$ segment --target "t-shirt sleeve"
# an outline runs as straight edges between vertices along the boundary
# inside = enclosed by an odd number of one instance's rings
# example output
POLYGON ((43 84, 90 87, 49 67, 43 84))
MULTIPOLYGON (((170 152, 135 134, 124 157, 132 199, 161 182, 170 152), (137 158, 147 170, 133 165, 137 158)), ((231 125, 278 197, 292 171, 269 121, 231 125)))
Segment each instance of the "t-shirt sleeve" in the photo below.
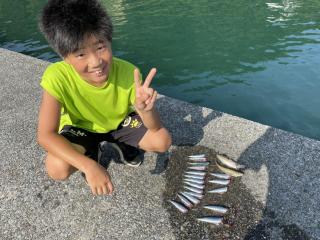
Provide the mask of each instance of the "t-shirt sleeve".
POLYGON ((45 71, 42 77, 42 79, 40 83, 41 87, 45 90, 52 96, 56 98, 60 103, 63 103, 62 92, 62 85, 60 84, 61 80, 61 77, 57 71, 54 65, 55 64, 51 65, 45 70, 45 71))

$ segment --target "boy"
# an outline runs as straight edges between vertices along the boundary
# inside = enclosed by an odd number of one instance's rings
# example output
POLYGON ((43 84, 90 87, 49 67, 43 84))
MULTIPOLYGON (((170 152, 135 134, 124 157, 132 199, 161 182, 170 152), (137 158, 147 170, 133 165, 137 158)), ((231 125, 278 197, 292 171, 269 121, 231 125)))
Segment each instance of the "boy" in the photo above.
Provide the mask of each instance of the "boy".
POLYGON ((103 141, 110 141, 129 165, 139 165, 140 163, 132 152, 138 148, 148 151, 161 152, 167 151, 171 144, 171 137, 167 130, 162 126, 158 113, 154 106, 158 94, 149 86, 156 73, 156 69, 151 70, 142 84, 139 71, 131 64, 112 56, 111 44, 113 27, 110 18, 98 0, 49 0, 43 10, 40 22, 40 28, 52 48, 62 57, 63 61, 52 64, 46 69, 42 78, 41 85, 44 91, 39 112, 38 135, 38 143, 48 152, 45 162, 47 172, 50 177, 56 180, 64 180, 77 170, 83 172, 94 195, 109 194, 113 193, 113 186, 108 173, 97 161, 98 144, 103 141))

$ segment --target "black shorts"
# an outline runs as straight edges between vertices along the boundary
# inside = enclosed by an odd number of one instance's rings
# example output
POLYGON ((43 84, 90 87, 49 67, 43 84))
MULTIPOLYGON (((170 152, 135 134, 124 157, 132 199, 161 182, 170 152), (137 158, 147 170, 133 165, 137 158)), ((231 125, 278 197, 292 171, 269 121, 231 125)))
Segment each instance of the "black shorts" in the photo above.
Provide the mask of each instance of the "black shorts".
POLYGON ((96 160, 97 160, 99 143, 106 141, 115 143, 120 142, 130 145, 137 148, 138 144, 145 134, 147 130, 142 121, 140 117, 137 113, 133 112, 127 116, 123 122, 121 122, 117 129, 106 133, 95 133, 76 127, 69 125, 64 126, 59 133, 72 143, 77 144, 83 146, 86 150, 86 155, 96 160))

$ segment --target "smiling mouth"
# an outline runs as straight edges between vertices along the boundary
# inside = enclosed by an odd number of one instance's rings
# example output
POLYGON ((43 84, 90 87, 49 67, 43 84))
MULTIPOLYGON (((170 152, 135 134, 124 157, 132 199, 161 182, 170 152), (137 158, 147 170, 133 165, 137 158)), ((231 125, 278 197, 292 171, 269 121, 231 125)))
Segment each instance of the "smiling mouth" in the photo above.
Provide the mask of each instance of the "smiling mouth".
POLYGON ((97 76, 101 76, 104 75, 104 74, 106 67, 105 65, 103 68, 98 70, 92 71, 89 73, 94 74, 97 76))

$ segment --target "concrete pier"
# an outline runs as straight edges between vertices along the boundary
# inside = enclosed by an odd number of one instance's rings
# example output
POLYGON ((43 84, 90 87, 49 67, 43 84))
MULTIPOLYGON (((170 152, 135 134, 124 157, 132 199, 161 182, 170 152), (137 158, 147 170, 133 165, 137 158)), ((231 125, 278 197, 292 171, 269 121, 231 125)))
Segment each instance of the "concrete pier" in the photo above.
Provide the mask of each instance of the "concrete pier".
MULTIPOLYGON (((0 127, 1 131, 0 146, 0 239, 122 239, 136 240, 141 239, 265 239, 320 239, 320 180, 319 176, 320 142, 304 137, 210 109, 197 106, 161 95, 157 103, 163 122, 172 134, 174 144, 168 154, 145 153, 143 165, 138 168, 132 168, 113 162, 107 167, 115 187, 113 196, 93 197, 89 188, 79 173, 72 175, 68 181, 60 182, 51 180, 45 173, 44 162, 45 153, 36 142, 37 117, 41 94, 39 83, 42 73, 50 63, 0 48, 0 127), (205 153, 212 164, 211 169, 215 169, 215 153, 224 154, 247 167, 243 177, 233 179, 228 192, 220 196, 206 194, 200 205, 185 214, 180 213, 166 201, 170 199, 176 199, 176 192, 183 190, 181 180, 186 168, 186 155, 205 153), (229 225, 214 226, 196 221, 197 217, 215 214, 201 208, 205 204, 216 203, 228 206, 231 210, 224 216, 229 225)), ((206 189, 218 187, 207 184, 206 189)))

